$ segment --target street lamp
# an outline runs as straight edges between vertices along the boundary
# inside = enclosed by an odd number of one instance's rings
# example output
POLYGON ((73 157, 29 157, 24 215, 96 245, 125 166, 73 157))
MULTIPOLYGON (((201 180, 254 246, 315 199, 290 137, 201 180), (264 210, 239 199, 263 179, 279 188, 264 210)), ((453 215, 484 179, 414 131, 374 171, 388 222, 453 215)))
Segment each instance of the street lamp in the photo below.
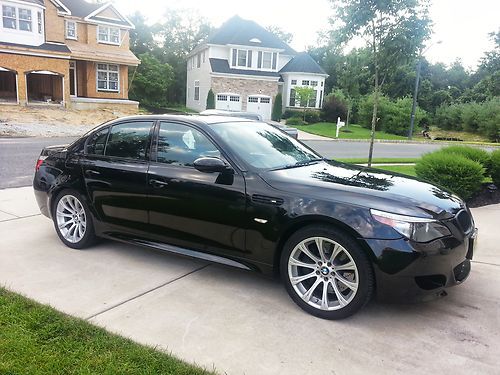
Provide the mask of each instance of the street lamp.
POLYGON ((419 87, 420 75, 423 55, 433 46, 437 44, 441 44, 443 41, 437 41, 429 46, 423 51, 419 53, 417 66, 416 71, 416 75, 414 92, 413 99, 411 115, 410 122, 410 127, 408 135, 408 139, 411 140, 412 138, 414 126, 416 108, 417 104, 417 99, 419 87))

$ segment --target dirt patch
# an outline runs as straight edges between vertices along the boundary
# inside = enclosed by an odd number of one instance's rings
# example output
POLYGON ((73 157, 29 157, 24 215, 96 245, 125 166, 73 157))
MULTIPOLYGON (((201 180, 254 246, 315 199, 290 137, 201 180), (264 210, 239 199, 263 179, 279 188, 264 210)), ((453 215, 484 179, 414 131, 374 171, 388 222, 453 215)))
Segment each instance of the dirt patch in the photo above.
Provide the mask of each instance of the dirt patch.
POLYGON ((487 205, 500 203, 500 191, 494 184, 489 183, 487 184, 483 184, 480 191, 473 196, 467 203, 469 207, 473 208, 487 205))
POLYGON ((45 137, 64 136, 77 136, 82 134, 103 122, 127 115, 135 114, 135 112, 125 112, 108 109, 90 110, 75 110, 63 108, 31 107, 9 106, 0 106, 0 136, 41 136, 45 137))

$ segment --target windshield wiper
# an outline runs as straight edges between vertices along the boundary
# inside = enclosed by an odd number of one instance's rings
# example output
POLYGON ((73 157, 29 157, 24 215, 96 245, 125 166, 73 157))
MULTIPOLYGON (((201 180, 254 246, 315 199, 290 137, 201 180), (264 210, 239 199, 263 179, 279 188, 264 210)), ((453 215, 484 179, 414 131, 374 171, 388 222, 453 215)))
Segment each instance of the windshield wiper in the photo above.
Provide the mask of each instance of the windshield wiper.
POLYGON ((314 164, 316 163, 324 160, 324 158, 313 158, 315 159, 311 159, 303 161, 299 161, 293 164, 289 164, 284 166, 277 167, 270 170, 276 170, 289 169, 304 166, 314 164))

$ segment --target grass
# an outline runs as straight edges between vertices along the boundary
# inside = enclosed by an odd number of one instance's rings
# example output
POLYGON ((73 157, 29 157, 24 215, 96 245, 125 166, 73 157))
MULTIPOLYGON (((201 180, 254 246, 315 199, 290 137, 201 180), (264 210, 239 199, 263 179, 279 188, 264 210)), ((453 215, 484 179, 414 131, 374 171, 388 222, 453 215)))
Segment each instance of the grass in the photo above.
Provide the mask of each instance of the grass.
MULTIPOLYGON (((421 158, 373 158, 371 162, 375 164, 386 163, 415 163, 421 158)), ((344 162, 348 163, 359 164, 365 164, 368 162, 368 158, 342 158, 340 159, 335 159, 335 160, 344 162)))
MULTIPOLYGON (((306 132, 326 137, 335 138, 336 132, 336 127, 335 123, 321 122, 317 124, 293 126, 299 129, 306 132)), ((339 139, 370 139, 370 130, 355 124, 351 124, 348 128, 349 132, 345 132, 346 128, 344 127, 339 133, 339 139)), ((381 131, 377 131, 375 134, 375 139, 396 140, 403 140, 407 137, 392 134, 381 131)))
POLYGON ((405 165, 399 166, 401 165, 395 166, 378 166, 374 165, 373 167, 375 168, 393 172, 401 173, 402 174, 412 176, 416 176, 415 170, 415 166, 413 165, 405 165))
POLYGON ((80 319, 71 317, 0 287, 0 374, 7 374, 177 374, 184 375, 209 374, 209 372, 188 364, 172 356, 149 347, 140 345, 128 339, 109 333, 103 329, 92 325, 80 319))

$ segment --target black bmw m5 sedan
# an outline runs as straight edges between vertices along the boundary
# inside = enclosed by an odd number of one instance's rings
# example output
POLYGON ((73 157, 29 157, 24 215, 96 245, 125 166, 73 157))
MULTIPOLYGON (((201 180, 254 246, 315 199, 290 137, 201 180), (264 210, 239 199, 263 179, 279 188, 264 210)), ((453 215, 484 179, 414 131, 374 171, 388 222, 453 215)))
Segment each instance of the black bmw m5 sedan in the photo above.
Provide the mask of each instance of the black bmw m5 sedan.
POLYGON ((99 126, 70 145, 49 147, 42 150, 33 182, 36 198, 42 213, 53 220, 56 232, 65 245, 78 249, 90 246, 98 236, 208 260, 270 275, 280 275, 291 298, 304 310, 320 318, 341 319, 353 314, 365 305, 375 293, 379 299, 428 299, 444 294, 446 288, 463 282, 468 277, 477 232, 470 212, 462 200, 445 190, 414 178, 325 159, 309 148, 280 130, 267 124, 232 117, 155 115, 121 118, 99 126))

